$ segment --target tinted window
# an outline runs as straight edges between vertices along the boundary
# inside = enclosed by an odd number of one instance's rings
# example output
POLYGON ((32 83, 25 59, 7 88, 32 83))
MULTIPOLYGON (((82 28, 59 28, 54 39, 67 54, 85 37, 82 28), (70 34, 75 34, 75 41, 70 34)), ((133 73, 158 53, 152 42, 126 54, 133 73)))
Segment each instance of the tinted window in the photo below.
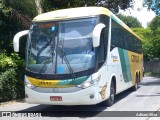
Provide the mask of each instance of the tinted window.
POLYGON ((120 48, 128 50, 134 52, 138 53, 142 53, 142 44, 140 40, 135 36, 125 29, 120 25, 113 20, 112 19, 111 35, 111 50, 115 47, 120 47, 120 48))

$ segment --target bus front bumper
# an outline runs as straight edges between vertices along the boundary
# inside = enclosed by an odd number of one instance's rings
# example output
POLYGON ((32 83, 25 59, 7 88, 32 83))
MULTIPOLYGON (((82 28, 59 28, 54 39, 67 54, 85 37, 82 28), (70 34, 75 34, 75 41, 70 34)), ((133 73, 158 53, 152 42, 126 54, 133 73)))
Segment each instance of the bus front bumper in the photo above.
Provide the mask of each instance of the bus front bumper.
POLYGON ((97 90, 97 87, 93 86, 92 86, 90 87, 89 87, 85 89, 80 90, 80 91, 69 93, 43 93, 37 92, 27 87, 25 87, 26 97, 27 95, 26 99, 26 102, 34 104, 40 104, 57 105, 90 105, 97 104, 98 102, 98 94, 99 94, 97 90), (51 101, 50 98, 52 96, 58 96, 62 97, 62 100, 60 101, 51 101))

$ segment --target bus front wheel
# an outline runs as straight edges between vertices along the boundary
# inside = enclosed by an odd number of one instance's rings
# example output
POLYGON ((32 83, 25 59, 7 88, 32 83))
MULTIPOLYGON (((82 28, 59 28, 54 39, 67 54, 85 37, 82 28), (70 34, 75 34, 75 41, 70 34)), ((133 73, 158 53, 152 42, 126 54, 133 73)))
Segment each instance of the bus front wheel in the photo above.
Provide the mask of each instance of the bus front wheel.
POLYGON ((115 97, 115 86, 113 81, 111 81, 110 90, 110 94, 109 98, 101 103, 101 105, 109 107, 113 105, 115 97))
POLYGON ((114 102, 115 96, 115 86, 112 80, 110 88, 110 96, 107 100, 106 103, 108 107, 112 106, 114 102))

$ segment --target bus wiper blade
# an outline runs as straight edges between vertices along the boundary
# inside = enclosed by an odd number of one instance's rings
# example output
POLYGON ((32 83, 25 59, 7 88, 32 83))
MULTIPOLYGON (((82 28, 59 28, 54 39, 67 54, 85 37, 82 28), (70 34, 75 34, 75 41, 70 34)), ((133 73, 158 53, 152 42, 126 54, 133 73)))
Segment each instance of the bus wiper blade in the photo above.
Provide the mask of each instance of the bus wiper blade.
MULTIPOLYGON (((42 67, 40 69, 39 74, 40 74, 45 70, 48 63, 54 60, 52 60, 54 56, 54 54, 52 54, 52 59, 46 60, 44 65, 42 65, 42 67)), ((39 57, 42 52, 50 45, 49 42, 41 48, 38 52, 37 57, 38 55, 37 63, 39 63, 39 57)), ((49 52, 52 53, 52 50, 49 52)))
POLYGON ((60 48, 62 56, 62 59, 64 56, 64 60, 66 63, 67 67, 69 70, 72 77, 72 79, 76 80, 75 79, 75 76, 76 78, 74 71, 73 73, 73 69, 70 64, 65 54, 65 53, 62 48, 60 48))
POLYGON ((47 68, 48 62, 49 64, 52 60, 53 59, 48 59, 50 60, 47 60, 45 64, 43 64, 39 71, 39 75, 40 74, 47 68))

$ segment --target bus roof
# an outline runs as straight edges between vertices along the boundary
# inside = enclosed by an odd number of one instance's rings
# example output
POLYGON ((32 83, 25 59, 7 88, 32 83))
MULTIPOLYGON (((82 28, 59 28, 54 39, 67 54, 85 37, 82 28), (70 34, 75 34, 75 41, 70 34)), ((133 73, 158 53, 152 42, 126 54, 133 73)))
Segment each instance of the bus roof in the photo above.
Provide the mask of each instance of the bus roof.
POLYGON ((97 15, 104 14, 111 17, 114 20, 119 24, 125 28, 127 30, 138 38, 140 39, 140 37, 133 32, 129 27, 116 16, 110 11, 106 8, 102 7, 79 7, 77 8, 72 8, 57 10, 41 14, 37 16, 33 19, 33 22, 41 22, 45 21, 58 20, 73 19, 76 18, 80 18, 84 17, 93 16, 97 15))
POLYGON ((110 15, 110 11, 107 9, 103 7, 79 7, 77 8, 73 8, 58 10, 53 11, 49 12, 36 16, 33 20, 33 22, 43 21, 58 20, 65 19, 69 19, 83 17, 93 16, 101 14, 104 14, 109 16, 110 15))
POLYGON ((110 13, 111 18, 115 21, 122 26, 131 33, 135 36, 140 40, 142 39, 135 33, 122 21, 115 15, 112 13, 110 13))

